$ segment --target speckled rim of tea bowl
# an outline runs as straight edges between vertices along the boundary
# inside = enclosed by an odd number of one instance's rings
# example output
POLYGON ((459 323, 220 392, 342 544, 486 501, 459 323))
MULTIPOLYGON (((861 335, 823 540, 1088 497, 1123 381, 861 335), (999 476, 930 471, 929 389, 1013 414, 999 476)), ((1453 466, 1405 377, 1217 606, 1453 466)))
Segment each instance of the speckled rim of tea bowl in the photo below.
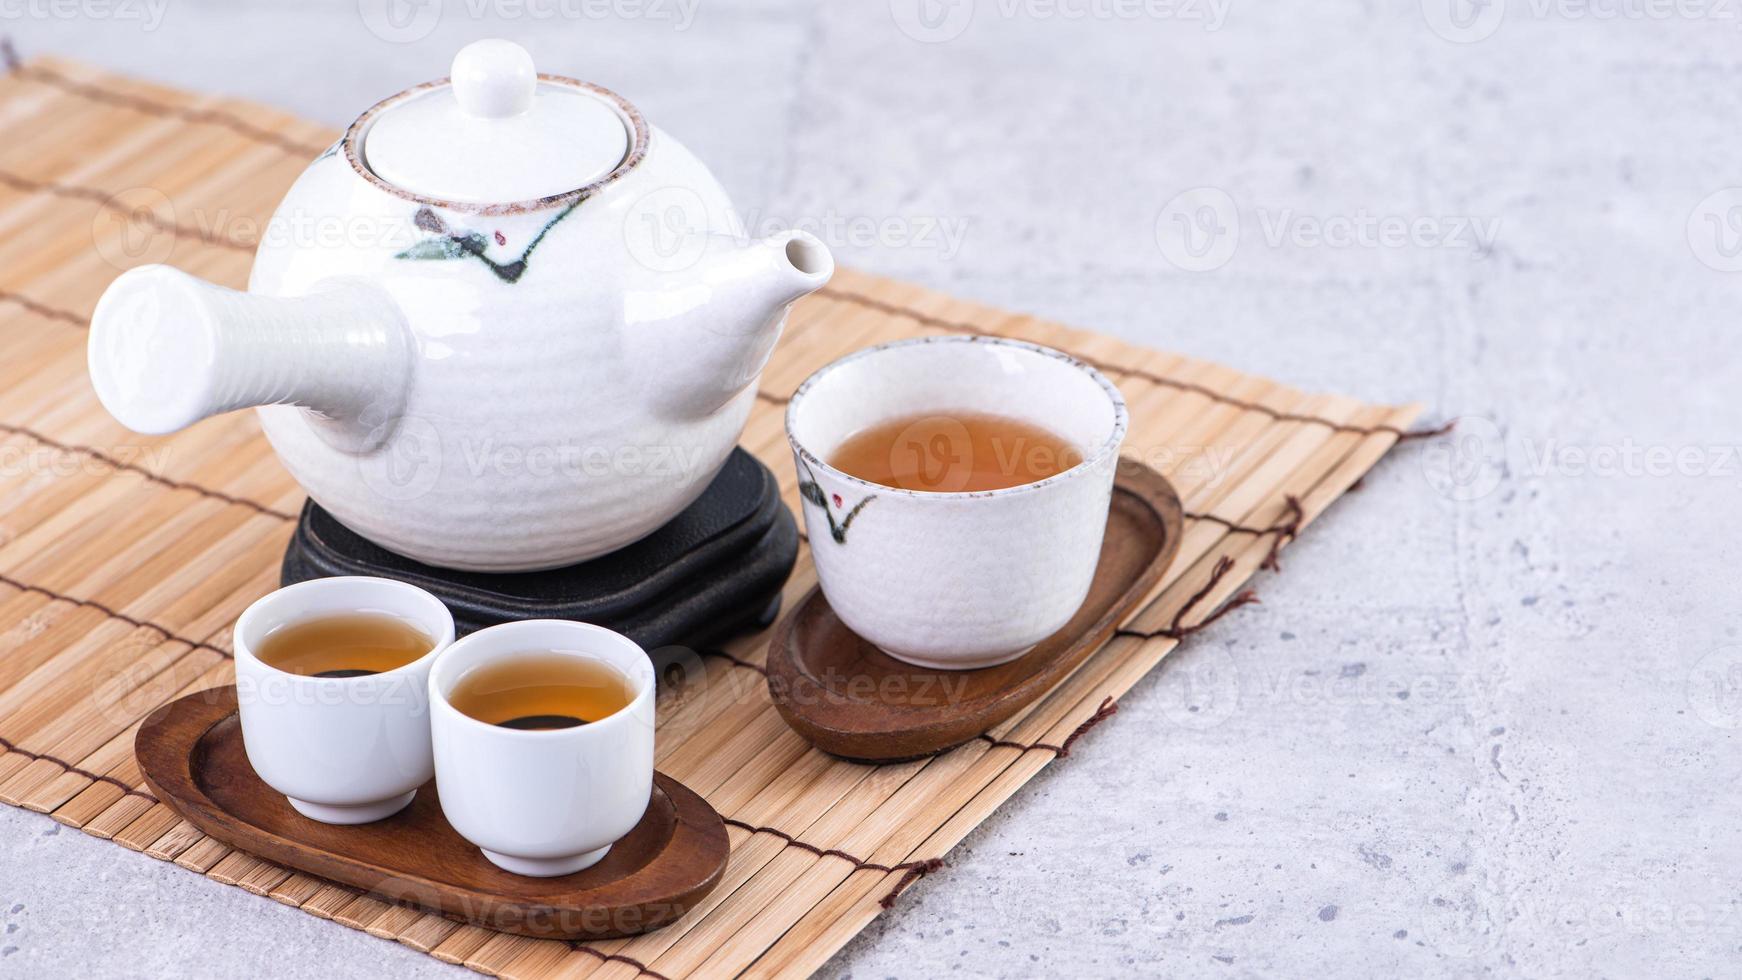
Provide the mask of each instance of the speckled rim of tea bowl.
POLYGON ((1086 596, 1098 560, 1119 452, 1128 427, 1128 412, 1118 389, 1099 371, 1066 353, 1024 341, 978 336, 906 339, 854 352, 816 371, 797 389, 786 411, 786 428, 800 482, 801 504, 820 584, 834 611, 849 628, 896 659, 926 668, 970 670, 1016 659, 1069 620, 1086 596), (884 486, 846 474, 826 461, 849 436, 872 425, 903 416, 955 412, 985 413, 1027 421, 1058 435, 1084 455, 1074 466, 1040 480, 995 490, 929 491, 884 486))

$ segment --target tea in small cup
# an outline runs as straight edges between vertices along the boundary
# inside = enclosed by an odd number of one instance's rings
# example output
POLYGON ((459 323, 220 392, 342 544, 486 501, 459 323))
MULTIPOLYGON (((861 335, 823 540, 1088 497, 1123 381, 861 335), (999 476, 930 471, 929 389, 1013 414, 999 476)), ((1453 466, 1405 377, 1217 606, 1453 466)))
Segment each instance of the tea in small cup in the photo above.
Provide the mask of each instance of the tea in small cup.
POLYGON ((454 639, 454 622, 448 609, 430 592, 398 581, 368 577, 335 577, 302 582, 275 591, 254 602, 239 619, 234 632, 239 714, 248 758, 256 773, 303 815, 326 823, 357 824, 384 818, 404 808, 433 773, 427 679, 437 655, 454 639))
POLYGON ((1064 353, 1025 342, 983 337, 940 337, 896 342, 856 352, 817 371, 795 393, 786 415, 812 554, 821 587, 832 609, 850 629, 897 659, 923 667, 955 669, 986 667, 1017 658, 1067 623, 1087 596, 1099 559, 1119 450, 1127 428, 1126 407, 1116 387, 1097 371, 1064 353))
POLYGON ((565 875, 593 866, 642 819, 651 797, 654 766, 655 676, 650 659, 633 640, 602 627, 561 620, 527 620, 489 627, 453 643, 438 660, 430 676, 436 775, 443 812, 450 824, 497 866, 518 874, 542 877, 565 875))

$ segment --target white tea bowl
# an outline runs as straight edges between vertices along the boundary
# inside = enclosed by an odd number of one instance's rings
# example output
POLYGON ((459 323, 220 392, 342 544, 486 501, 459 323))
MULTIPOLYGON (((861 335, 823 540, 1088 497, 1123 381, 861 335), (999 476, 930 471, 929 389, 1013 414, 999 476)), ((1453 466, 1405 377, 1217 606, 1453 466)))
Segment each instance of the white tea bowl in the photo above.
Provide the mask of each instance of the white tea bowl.
POLYGON ((437 597, 418 587, 385 578, 337 577, 305 581, 277 590, 254 602, 239 618, 234 633, 239 712, 247 756, 256 773, 303 815, 330 824, 357 824, 385 818, 404 808, 433 774, 427 679, 438 654, 455 638, 453 616, 437 597), (284 671, 260 661, 256 651, 272 632, 316 618, 373 613, 400 619, 432 640, 432 649, 416 661, 393 670, 352 677, 313 677, 284 671))
POLYGON ((834 611, 851 630, 897 659, 926 668, 959 669, 986 667, 1015 659, 1067 623, 1086 597, 1099 559, 1119 450, 1127 428, 1127 411, 1117 388, 1096 370, 1060 351, 1024 342, 986 337, 938 337, 896 342, 859 351, 822 368, 801 385, 789 404, 785 424, 795 457, 810 545, 821 588, 834 611), (956 492, 894 488, 855 478, 827 462, 851 436, 882 423, 915 416, 951 420, 966 414, 996 416, 1032 424, 1064 440, 1081 459, 1068 469, 1038 481, 996 490, 956 492))
POLYGON ((566 875, 594 865, 643 818, 651 797, 654 767, 655 673, 647 654, 633 640, 603 627, 564 620, 525 620, 489 627, 455 642, 438 660, 430 676, 436 777, 443 814, 456 831, 481 849, 488 860, 511 873, 540 877, 566 875), (529 655, 547 656, 553 653, 597 661, 627 680, 633 700, 618 712, 583 726, 546 730, 513 729, 476 720, 453 707, 448 699, 469 671, 529 655))

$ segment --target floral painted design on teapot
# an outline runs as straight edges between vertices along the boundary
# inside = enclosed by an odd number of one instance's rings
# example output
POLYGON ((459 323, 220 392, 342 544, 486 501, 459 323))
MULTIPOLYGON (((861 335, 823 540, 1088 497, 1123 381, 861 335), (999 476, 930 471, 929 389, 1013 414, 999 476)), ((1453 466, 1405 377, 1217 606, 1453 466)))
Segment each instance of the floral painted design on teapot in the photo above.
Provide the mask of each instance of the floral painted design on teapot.
MULTIPOLYGON (((562 209, 541 228, 515 260, 500 264, 488 256, 489 239, 477 231, 452 231, 434 210, 428 207, 420 207, 414 217, 414 224, 419 228, 432 233, 432 237, 421 240, 397 254, 395 258, 414 260, 449 260, 474 258, 482 262, 497 278, 510 285, 517 283, 526 270, 531 256, 554 226, 580 206, 578 202, 562 209)), ((492 236, 498 246, 506 246, 508 242, 503 232, 495 231, 492 236)))

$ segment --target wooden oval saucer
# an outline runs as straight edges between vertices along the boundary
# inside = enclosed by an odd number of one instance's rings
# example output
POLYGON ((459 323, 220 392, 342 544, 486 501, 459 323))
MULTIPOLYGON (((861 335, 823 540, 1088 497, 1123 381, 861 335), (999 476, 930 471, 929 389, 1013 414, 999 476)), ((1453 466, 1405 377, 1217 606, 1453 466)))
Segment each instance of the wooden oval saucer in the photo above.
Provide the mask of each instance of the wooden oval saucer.
POLYGON ((376 897, 497 930, 544 938, 587 940, 622 937, 649 931, 679 918, 719 883, 728 860, 729 842, 721 817, 702 798, 665 774, 655 773, 651 803, 643 820, 596 865, 575 874, 551 878, 523 877, 499 869, 452 829, 442 815, 434 782, 426 784, 402 812, 371 824, 332 826, 303 817, 258 777, 247 761, 237 712, 236 689, 231 686, 191 694, 156 710, 141 726, 134 747, 144 778, 157 797, 211 837, 280 864, 362 889, 376 897))
POLYGON ((768 650, 767 677, 770 696, 786 723, 822 750, 849 759, 871 762, 902 761, 939 753, 983 734, 1050 690, 1104 643, 1156 585, 1178 549, 1183 531, 1183 509, 1176 493, 1164 476, 1138 463, 1120 463, 1099 564, 1087 599, 1068 624, 1023 656, 1008 663, 976 670, 950 671, 917 667, 894 659, 850 630, 833 612, 820 588, 813 588, 777 626, 768 650))

